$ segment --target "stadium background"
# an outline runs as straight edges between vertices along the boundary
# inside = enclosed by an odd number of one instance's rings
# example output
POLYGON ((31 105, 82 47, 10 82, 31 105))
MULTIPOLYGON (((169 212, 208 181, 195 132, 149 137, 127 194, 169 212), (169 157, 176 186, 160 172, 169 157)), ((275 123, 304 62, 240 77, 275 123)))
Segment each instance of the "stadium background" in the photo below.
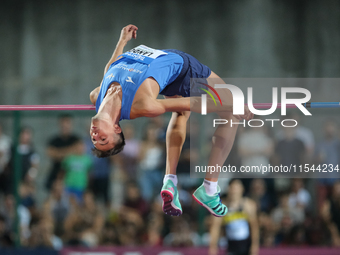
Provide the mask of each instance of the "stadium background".
MULTIPOLYGON (((0 104, 89 104, 88 93, 100 83, 105 65, 112 53, 122 27, 130 23, 139 26, 138 39, 128 44, 127 48, 143 44, 156 48, 174 48, 190 53, 208 66, 222 77, 283 78, 289 77, 334 78, 339 77, 340 67, 339 53, 340 49, 340 3, 336 1, 283 1, 257 0, 229 1, 100 1, 90 0, 65 1, 29 1, 1 1, 0 46, 0 104)), ((13 120, 20 120, 20 126, 29 126, 33 131, 32 143, 39 158, 38 174, 34 180, 31 196, 36 210, 41 214, 46 200, 51 194, 45 187, 46 180, 51 168, 51 161, 46 152, 47 145, 51 137, 59 132, 58 119, 59 113, 44 113, 38 112, 15 114, 0 112, 2 132, 15 140, 15 127, 18 123, 13 120)), ((124 164, 114 159, 110 163, 110 207, 105 209, 100 201, 98 207, 107 221, 119 209, 124 200, 124 183, 130 181, 130 176, 125 174, 124 164)), ((170 226, 189 223, 188 231, 197 237, 208 231, 205 212, 196 207, 190 207, 197 216, 197 222, 193 222, 184 217, 176 224, 169 219, 164 220, 164 228, 159 233, 161 241, 170 231, 170 226)), ((160 139, 170 115, 152 120, 142 119, 130 122, 135 134, 136 142, 140 143, 148 126, 156 130, 151 136, 159 134, 160 139)), ((330 117, 339 122, 337 111, 322 111, 314 120, 301 120, 313 133, 315 140, 315 149, 313 153, 317 153, 317 145, 323 141, 323 122, 330 117)), ((306 180, 305 184, 312 196, 310 215, 310 219, 317 219, 321 229, 326 228, 319 216, 317 181, 306 180)), ((86 139, 91 112, 72 112, 74 124, 73 132, 86 139)), ((326 101, 340 94, 340 87, 323 87, 315 84, 308 88, 312 94, 319 95, 326 101)), ((302 246, 333 246, 330 241, 322 240, 316 243, 303 242, 302 246)), ((125 244, 147 246, 148 239, 143 231, 137 243, 125 244)), ((137 161, 131 174, 139 175, 141 166, 137 161)), ((5 203, 6 197, 2 194, 1 206, 6 217, 5 203)), ((204 241, 191 240, 191 246, 204 245, 204 241)), ((259 102, 269 102, 264 93, 257 98, 259 102)), ((21 246, 31 246, 25 240, 21 240, 21 246)), ((283 244, 274 244, 268 247, 281 247, 283 244)), ((100 237, 95 237, 98 239, 94 246, 100 245, 100 237)), ((17 238, 13 235, 13 242, 19 244, 17 238)), ((161 172, 164 166, 159 165, 157 171, 161 172)), ((325 229, 324 236, 329 238, 329 233, 325 229)), ((62 238, 65 246, 68 241, 62 238)))

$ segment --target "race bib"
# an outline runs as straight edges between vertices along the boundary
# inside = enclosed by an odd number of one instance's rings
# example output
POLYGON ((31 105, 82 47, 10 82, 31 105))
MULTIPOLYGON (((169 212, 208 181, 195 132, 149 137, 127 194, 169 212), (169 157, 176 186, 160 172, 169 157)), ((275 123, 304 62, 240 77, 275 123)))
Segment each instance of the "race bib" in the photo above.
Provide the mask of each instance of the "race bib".
POLYGON ((159 50, 153 49, 144 45, 140 45, 122 54, 121 56, 126 57, 145 64, 150 64, 153 60, 162 55, 166 55, 167 53, 163 51, 159 50))

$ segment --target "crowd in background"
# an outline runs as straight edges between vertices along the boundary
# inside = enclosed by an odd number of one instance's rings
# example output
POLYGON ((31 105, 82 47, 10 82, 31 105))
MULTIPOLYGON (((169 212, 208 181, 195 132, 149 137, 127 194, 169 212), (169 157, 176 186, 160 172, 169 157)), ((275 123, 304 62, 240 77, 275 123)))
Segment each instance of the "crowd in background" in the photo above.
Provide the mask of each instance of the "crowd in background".
MULTIPOLYGON (((173 218, 162 213, 160 193, 165 166, 165 150, 166 122, 160 117, 152 119, 143 129, 142 140, 135 137, 136 127, 131 125, 124 126, 126 145, 123 152, 111 158, 98 159, 91 155, 92 142, 89 137, 83 138, 73 130, 71 116, 66 115, 59 118, 60 132, 49 139, 46 145, 46 152, 51 161, 51 166, 45 184, 45 191, 37 190, 36 180, 41 170, 39 166, 39 155, 35 152, 33 130, 29 127, 23 127, 20 133, 18 146, 14 148, 4 129, 0 129, 0 247, 14 247, 16 225, 20 230, 20 241, 22 246, 33 247, 51 247, 58 250, 65 246, 171 246, 180 247, 209 245, 212 216, 192 199, 191 194, 201 181, 190 177, 190 157, 194 161, 198 153, 192 145, 190 150, 190 138, 189 133, 183 148, 178 168, 180 201, 183 207, 183 216, 173 218), (18 153, 20 162, 19 190, 20 204, 16 207, 13 189, 14 180, 15 151, 18 153), (114 183, 120 183, 123 189, 114 194, 111 180, 113 172, 116 179, 114 183), (47 192, 48 198, 42 203, 37 202, 37 192, 47 192)), ((319 245, 340 246, 340 182, 336 179, 339 173, 334 171, 334 178, 314 179, 241 179, 245 195, 257 204, 257 216, 260 232, 260 245, 266 247, 319 245)), ((309 129, 300 125, 295 128, 284 128, 275 134, 266 128, 240 128, 232 152, 226 163, 238 166, 268 164, 276 165, 327 164, 340 165, 340 145, 338 128, 336 121, 330 120, 324 124, 323 139, 319 141, 314 141, 314 135, 309 129)), ((228 183, 224 179, 220 184, 224 195, 228 192, 228 183)), ((226 246, 225 231, 221 231, 220 246, 226 246)))

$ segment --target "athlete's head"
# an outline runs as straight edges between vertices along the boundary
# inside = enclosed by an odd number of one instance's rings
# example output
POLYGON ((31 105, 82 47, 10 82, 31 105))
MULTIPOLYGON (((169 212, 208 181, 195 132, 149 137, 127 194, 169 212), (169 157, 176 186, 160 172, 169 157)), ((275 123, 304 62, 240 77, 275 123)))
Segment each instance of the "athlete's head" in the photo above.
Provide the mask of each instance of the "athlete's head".
POLYGON ((94 147, 92 151, 94 155, 100 158, 114 155, 122 151, 124 147, 125 143, 125 139, 121 128, 119 124, 114 123, 109 119, 95 117, 92 118, 90 132, 91 137, 94 147))
POLYGON ((60 133, 62 136, 67 137, 71 135, 73 127, 73 119, 72 115, 68 114, 61 114, 59 117, 59 125, 60 133))
POLYGON ((241 180, 237 179, 233 179, 229 182, 228 195, 228 196, 235 199, 239 199, 243 196, 244 188, 243 184, 242 184, 241 180))
POLYGON ((336 201, 340 201, 338 200, 340 197, 340 180, 337 180, 333 185, 332 191, 332 195, 333 199, 336 199, 336 201))

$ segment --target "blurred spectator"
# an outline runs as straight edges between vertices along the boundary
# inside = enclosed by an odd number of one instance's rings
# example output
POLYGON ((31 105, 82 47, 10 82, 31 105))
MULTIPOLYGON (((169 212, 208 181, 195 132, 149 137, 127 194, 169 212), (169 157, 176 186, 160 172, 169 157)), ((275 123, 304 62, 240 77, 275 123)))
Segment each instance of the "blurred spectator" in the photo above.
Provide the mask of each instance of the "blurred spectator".
POLYGON ((0 215, 0 248, 4 248, 13 247, 14 245, 13 237, 11 232, 7 229, 6 225, 6 221, 4 216, 1 213, 0 215))
POLYGON ((15 152, 18 153, 20 160, 19 167, 20 165, 20 180, 27 182, 28 185, 34 185, 34 181, 37 175, 38 171, 39 161, 39 157, 37 153, 35 153, 32 140, 32 129, 28 127, 23 127, 20 132, 19 136, 18 145, 15 149, 13 146, 10 159, 8 164, 5 169, 6 176, 4 186, 3 188, 8 192, 6 193, 12 192, 14 180, 15 170, 14 168, 15 166, 14 162, 15 158, 15 152))
POLYGON ((340 164, 340 141, 338 137, 338 128, 336 123, 332 120, 328 120, 324 125, 324 137, 322 141, 318 145, 316 151, 316 163, 321 164, 327 164, 326 172, 328 177, 334 177, 332 178, 327 178, 318 180, 321 183, 329 186, 333 184, 339 177, 338 172, 334 171, 330 172, 331 170, 331 164, 333 167, 333 169, 340 164))
POLYGON ((299 245, 304 244, 305 240, 305 234, 303 228, 303 226, 299 224, 294 224, 292 220, 288 215, 284 215, 282 219, 281 220, 278 230, 275 237, 275 241, 276 245, 286 246, 287 245, 292 244, 299 245), (302 229, 303 231, 300 230, 302 229), (296 238, 295 240, 293 239, 296 238))
POLYGON ((322 218, 323 217, 308 217, 305 221, 303 225, 303 226, 305 230, 305 235, 306 241, 308 245, 319 246, 329 245, 330 243, 330 236, 328 233, 327 227, 325 223, 322 218))
POLYGON ((8 186, 6 184, 8 176, 7 178, 8 171, 7 174, 4 170, 8 163, 10 158, 11 146, 11 141, 9 137, 3 133, 2 126, 0 123, 0 191, 4 193, 7 193, 7 190, 4 189, 8 186))
POLYGON ((162 144, 157 140, 158 134, 158 128, 155 126, 150 124, 146 126, 145 136, 143 142, 142 141, 139 157, 140 161, 139 168, 140 172, 140 176, 139 180, 143 198, 148 201, 150 201, 156 193, 160 192, 161 187, 162 183, 162 178, 163 172, 161 168, 163 167, 163 160, 164 152, 162 144))
POLYGON ((151 206, 151 211, 148 217, 147 227, 147 231, 146 244, 151 247, 160 246, 162 245, 162 234, 164 227, 164 214, 162 210, 161 206, 159 206, 159 202, 156 198, 155 200, 151 206))
POLYGON ((167 124, 165 123, 164 116, 159 115, 159 116, 154 117, 149 120, 150 125, 153 125, 157 130, 157 140, 161 142, 165 142, 166 138, 166 136, 167 124))
POLYGON ((221 226, 225 226, 227 241, 228 239, 228 254, 248 254, 257 255, 259 251, 259 230, 256 205, 254 201, 248 198, 243 197, 244 189, 242 182, 236 178, 230 181, 227 195, 225 202, 228 208, 228 213, 223 217, 214 217, 213 220, 210 231, 211 235, 209 254, 214 255, 218 254, 218 248, 217 246, 220 234, 221 226))
POLYGON ((139 140, 135 138, 135 133, 134 126, 129 124, 127 124, 124 128, 125 143, 126 143, 122 152, 115 156, 115 160, 119 165, 123 173, 125 179, 130 180, 137 180, 138 158, 140 150, 140 142, 139 140))
MULTIPOLYGON (((120 242, 122 246, 135 246, 142 245, 141 234, 142 229, 140 224, 136 224, 135 220, 129 219, 126 221, 122 222, 122 223, 119 228, 120 242)), ((143 223, 143 221, 139 223, 143 223)))
MULTIPOLYGON (((179 199, 182 206, 183 212, 184 210, 187 214, 192 215, 191 218, 192 220, 196 219, 195 212, 196 208, 192 205, 195 205, 196 201, 194 201, 194 200, 191 193, 186 189, 182 188, 182 185, 178 184, 177 187, 179 195, 179 199)), ((192 189, 194 189, 193 186, 192 189)), ((192 179, 194 179, 193 177, 192 179)))
POLYGON ((306 227, 302 225, 297 225, 292 228, 289 234, 289 236, 287 244, 295 247, 304 246, 307 244, 306 241, 306 227))
POLYGON ((147 215, 149 207, 146 201, 141 197, 141 193, 139 188, 137 184, 133 182, 130 182, 125 185, 126 192, 125 190, 125 198, 123 204, 122 210, 125 214, 128 210, 134 212, 143 217, 147 215))
MULTIPOLYGON (((246 128, 242 128, 237 140, 237 144, 238 152, 241 162, 241 166, 253 166, 268 165, 273 154, 274 148, 274 143, 273 139, 269 136, 265 127, 248 127, 246 128)), ((274 185, 273 183, 273 179, 266 178, 265 180, 267 189, 271 194, 274 185)), ((249 192, 250 184, 250 179, 243 179, 242 181, 246 191, 249 192)))
POLYGON ((269 213, 272 208, 273 204, 271 200, 271 198, 267 192, 266 187, 265 181, 262 179, 253 179, 250 184, 250 191, 248 197, 255 201, 257 208, 258 213, 260 212, 264 212, 269 213))
POLYGON ((169 233, 169 227, 171 223, 171 217, 165 215, 161 207, 162 201, 160 197, 156 196, 150 205, 150 210, 148 215, 146 219, 147 219, 146 226, 146 234, 144 237, 144 242, 149 246, 153 247, 162 246, 163 244, 163 236, 169 233))
POLYGON ((273 210, 272 215, 272 220, 275 225, 276 225, 276 229, 281 230, 285 233, 288 233, 292 227, 297 225, 303 223, 305 216, 304 212, 301 208, 295 207, 290 207, 289 204, 289 194, 287 193, 283 193, 280 197, 280 202, 278 206, 273 210))
POLYGON ((78 136, 72 133, 73 124, 72 121, 72 117, 69 115, 61 115, 59 118, 60 133, 52 138, 48 143, 47 154, 51 158, 52 162, 52 167, 49 173, 48 177, 46 181, 46 189, 50 190, 55 179, 59 176, 61 169, 61 163, 64 158, 70 154, 74 153, 76 144, 80 139, 78 136))
MULTIPOLYGON (((111 165, 109 157, 105 158, 100 158, 96 157, 92 154, 91 150, 93 146, 91 139, 87 138, 85 141, 86 149, 86 154, 91 157, 92 163, 92 170, 90 174, 90 187, 94 194, 97 200, 102 200, 108 208, 110 204, 109 194, 110 186, 110 179, 111 165)), ((125 135, 125 130, 124 133, 125 135)))
POLYGON ((121 245, 125 245, 129 246, 134 245, 138 245, 142 244, 142 234, 144 234, 145 220, 147 216, 148 212, 148 205, 140 195, 140 191, 136 183, 131 182, 126 185, 126 189, 124 201, 122 206, 119 212, 119 222, 117 228, 119 234, 119 238, 121 245))
POLYGON ((300 117, 302 115, 295 113, 294 113, 292 117, 292 119, 294 119, 298 122, 298 126, 296 128, 296 138, 300 139, 304 144, 306 151, 306 159, 309 163, 312 159, 314 154, 315 146, 315 140, 314 135, 310 128, 308 128, 302 125, 301 123, 302 121, 300 117))
POLYGON ((64 228, 63 230, 64 222, 69 212, 70 208, 70 203, 68 197, 65 192, 64 185, 62 180, 56 180, 53 184, 50 196, 49 197, 45 203, 44 210, 45 208, 44 215, 51 215, 54 223, 55 229, 55 234, 60 237, 64 234, 64 228))
POLYGON ((325 201, 321 209, 321 216, 325 223, 330 233, 331 237, 331 242, 333 246, 335 246, 340 247, 340 181, 338 181, 334 183, 332 194, 330 199, 325 201))
POLYGON ((297 207, 293 207, 293 208, 289 206, 289 196, 287 193, 283 193, 280 197, 280 203, 278 207, 273 210, 272 215, 272 219, 276 229, 277 233, 276 232, 275 243, 278 244, 288 244, 290 239, 292 229, 298 226, 303 223, 305 217, 304 213, 302 209, 297 207))
MULTIPOLYGON (((301 115, 297 113, 288 113, 286 117, 286 119, 292 119, 297 120, 298 124, 295 129, 294 138, 299 139, 304 145, 306 152, 306 159, 309 163, 311 161, 314 154, 315 144, 315 140, 314 135, 310 128, 308 128, 302 125, 301 115)), ((284 132, 286 128, 284 127, 277 133, 276 137, 279 141, 284 139, 285 137, 285 132, 284 132)))
POLYGON ((194 232, 190 226, 191 221, 189 217, 184 217, 187 215, 183 215, 180 217, 172 217, 172 219, 171 230, 169 234, 164 237, 163 243, 165 246, 178 247, 184 247, 199 246, 201 242, 198 233, 194 232))
POLYGON ((83 195, 84 204, 78 205, 74 210, 70 212, 64 223, 65 234, 64 235, 64 240, 66 240, 67 245, 82 245, 92 247, 98 245, 99 241, 99 237, 103 229, 104 223, 104 219, 97 206, 94 199, 93 193, 86 191, 83 195))
POLYGON ((26 246, 30 247, 31 248, 43 247, 48 248, 52 248, 56 250, 61 250, 63 246, 62 240, 56 236, 54 234, 53 228, 54 228, 53 224, 50 220, 42 218, 32 218, 31 222, 30 223, 30 237, 28 238, 26 246))
POLYGON ((89 173, 92 168, 92 164, 91 157, 85 154, 85 146, 82 141, 78 141, 74 147, 75 153, 66 157, 62 162, 62 168, 65 172, 64 183, 65 181, 65 187, 68 195, 74 195, 78 202, 82 202, 83 194, 84 190, 86 189, 88 185, 89 173))
POLYGON ((263 164, 264 165, 268 165, 269 161, 269 157, 271 156, 273 149, 273 142, 271 138, 267 135, 264 128, 262 127, 253 128, 249 127, 243 132, 241 134, 238 141, 238 147, 239 153, 241 157, 242 165, 248 166, 259 165, 263 164))
POLYGON ((239 137, 238 142, 238 151, 241 158, 241 164, 244 166, 254 166, 267 165, 269 164, 269 160, 273 152, 274 145, 273 141, 266 133, 264 127, 249 127, 242 132, 239 137))
MULTIPOLYGON (((21 160, 21 179, 31 181, 32 179, 34 180, 37 175, 39 163, 40 159, 39 160, 39 155, 35 152, 32 139, 33 137, 33 133, 32 129, 28 127, 25 127, 21 129, 19 136, 19 143, 17 148, 17 152, 19 153, 21 160)), ((12 156, 11 161, 15 160, 12 156)), ((12 166, 13 168, 13 164, 12 162, 12 166)))
POLYGON ((19 186, 19 194, 21 202, 22 205, 29 209, 31 215, 33 215, 38 212, 37 211, 35 197, 35 185, 32 184, 27 182, 22 182, 19 186))
POLYGON ((5 196, 4 206, 0 207, 0 213, 5 216, 6 228, 9 232, 14 232, 15 230, 15 221, 16 213, 18 213, 20 230, 20 235, 21 239, 25 239, 28 238, 29 234, 29 224, 31 219, 31 215, 28 209, 24 206, 20 204, 16 208, 14 196, 10 194, 5 196))
POLYGON ((311 197, 310 194, 304 187, 303 179, 293 179, 291 188, 291 192, 290 192, 288 201, 289 205, 292 208, 296 208, 294 207, 300 208, 304 210, 308 209, 309 206, 311 201, 311 197))
POLYGON ((271 218, 269 214, 264 212, 260 212, 259 217, 260 237, 260 242, 261 246, 266 247, 273 247, 275 244, 275 239, 276 227, 273 223, 271 218))
POLYGON ((120 244, 119 237, 116 227, 113 223, 109 222, 106 222, 102 232, 101 231, 100 244, 102 246, 116 246, 120 244))
POLYGON ((287 166, 294 165, 298 166, 304 163, 306 149, 303 142, 300 139, 296 138, 296 128, 290 127, 285 127, 287 128, 283 128, 283 138, 280 140, 278 142, 275 149, 276 155, 276 165, 280 165, 287 166))

